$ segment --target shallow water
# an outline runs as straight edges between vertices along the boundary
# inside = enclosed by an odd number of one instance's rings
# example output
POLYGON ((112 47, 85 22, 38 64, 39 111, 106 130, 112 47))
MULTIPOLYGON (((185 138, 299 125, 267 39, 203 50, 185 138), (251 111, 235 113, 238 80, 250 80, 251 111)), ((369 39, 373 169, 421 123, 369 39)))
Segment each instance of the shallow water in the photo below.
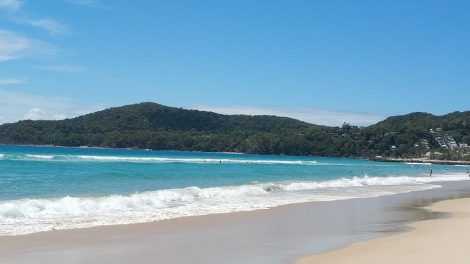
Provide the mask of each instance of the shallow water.
POLYGON ((439 188, 438 182, 469 180, 465 173, 467 167, 372 162, 365 160, 329 158, 187 152, 127 150, 49 147, 12 146, 0 145, 0 235, 17 235, 57 229, 66 229, 106 225, 148 222, 185 216, 255 210, 302 202, 329 201, 380 196, 439 188), (428 176, 429 169, 433 169, 433 177, 428 176))
POLYGON ((283 264, 290 263, 302 256, 342 247, 357 241, 378 237, 391 232, 398 232, 410 229, 405 225, 413 221, 447 216, 446 214, 431 212, 415 206, 423 206, 442 199, 465 197, 470 195, 470 182, 447 182, 442 184, 442 188, 369 198, 324 202, 303 203, 284 206, 268 210, 194 217, 188 217, 150 223, 119 226, 111 226, 77 230, 54 231, 21 236, 0 237, 0 263, 41 263, 60 264, 66 259, 68 263, 166 263, 171 264, 194 263, 214 264, 218 263, 271 264, 283 264))

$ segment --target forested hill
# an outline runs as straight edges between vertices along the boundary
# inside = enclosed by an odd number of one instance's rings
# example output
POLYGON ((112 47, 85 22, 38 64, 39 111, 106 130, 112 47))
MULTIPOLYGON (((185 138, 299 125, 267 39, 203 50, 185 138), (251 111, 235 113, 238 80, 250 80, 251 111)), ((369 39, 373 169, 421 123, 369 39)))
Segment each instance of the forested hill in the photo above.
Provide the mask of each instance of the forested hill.
MULTIPOLYGON (((13 144, 37 144, 69 146, 127 147, 132 148, 213 151, 237 151, 263 153, 273 153, 274 149, 261 149, 261 145, 266 146, 266 142, 257 146, 257 137, 270 138, 277 136, 287 137, 293 133, 319 127, 291 118, 272 116, 224 115, 210 112, 170 107, 154 103, 142 103, 112 108, 70 119, 55 121, 36 121, 26 120, 0 126, 0 143, 13 144)), ((275 153, 282 153, 288 150, 276 150, 275 153)))
POLYGON ((470 112, 457 112, 442 116, 436 116, 424 113, 413 113, 408 115, 391 117, 374 125, 363 128, 347 125, 340 127, 331 127, 314 125, 290 118, 273 116, 223 115, 216 113, 170 107, 152 103, 142 103, 120 107, 112 108, 75 118, 57 121, 35 121, 27 120, 0 126, 0 144, 23 144, 108 147, 203 151, 225 151, 266 154, 311 155, 329 156, 366 157, 380 155, 402 157, 416 157, 431 153, 440 152, 440 157, 465 158, 466 154, 465 144, 460 148, 461 143, 470 144, 470 112), (458 147, 454 147, 454 140, 458 147), (446 149, 443 144, 449 145, 446 149))

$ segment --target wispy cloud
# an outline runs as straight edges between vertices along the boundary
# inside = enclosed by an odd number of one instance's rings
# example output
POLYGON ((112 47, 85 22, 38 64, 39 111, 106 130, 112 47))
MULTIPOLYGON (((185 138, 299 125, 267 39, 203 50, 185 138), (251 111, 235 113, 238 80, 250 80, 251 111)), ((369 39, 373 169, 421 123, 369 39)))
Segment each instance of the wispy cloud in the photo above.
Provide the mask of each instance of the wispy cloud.
POLYGON ((30 56, 40 54, 45 55, 43 54, 49 55, 55 52, 55 47, 50 44, 37 40, 23 36, 17 33, 5 30, 0 29, 0 62, 18 59, 26 56, 30 56))
POLYGON ((27 24, 40 29, 46 30, 51 36, 68 35, 71 33, 70 29, 68 26, 53 19, 47 18, 43 18, 45 19, 25 20, 20 20, 21 23, 27 24))
POLYGON ((336 111, 314 108, 270 108, 243 106, 224 107, 210 106, 197 106, 194 108, 201 110, 214 112, 224 114, 234 114, 257 115, 273 115, 293 118, 314 124, 332 126, 340 126, 345 122, 355 125, 364 126, 370 125, 379 122, 387 117, 383 115, 336 111))
POLYGON ((24 83, 24 80, 20 79, 10 78, 0 78, 0 86, 11 85, 20 84, 24 83))
POLYGON ((51 97, 14 92, 0 89, 0 123, 14 122, 19 120, 28 119, 50 119, 54 120, 59 119, 69 118, 104 109, 105 107, 101 105, 97 105, 79 104, 69 99, 65 98, 51 97))
POLYGON ((17 0, 0 0, 0 9, 6 10, 10 12, 15 12, 19 10, 21 6, 23 1, 17 0))
POLYGON ((86 69, 85 67, 74 65, 39 65, 33 67, 35 68, 48 71, 56 72, 75 73, 79 73, 85 71, 86 69))
MULTIPOLYGON (((70 29, 66 24, 62 23, 50 18, 32 19, 27 18, 27 19, 19 17, 18 15, 13 15, 10 19, 17 23, 25 24, 41 29, 46 30, 51 36, 66 35, 70 35, 70 29)), ((23 2, 19 0, 0 0, 0 8, 11 12, 15 12, 19 10, 23 2)))
POLYGON ((12 32, 0 29, 0 61, 6 61, 15 59, 21 57, 26 51, 30 50, 33 45, 32 40, 28 38, 24 37, 12 32))
POLYGON ((76 5, 86 6, 95 8, 106 9, 110 9, 110 7, 102 4, 100 1, 96 0, 62 0, 65 2, 76 5))
POLYGON ((65 0, 66 2, 79 5, 92 5, 97 4, 97 1, 95 0, 65 0))

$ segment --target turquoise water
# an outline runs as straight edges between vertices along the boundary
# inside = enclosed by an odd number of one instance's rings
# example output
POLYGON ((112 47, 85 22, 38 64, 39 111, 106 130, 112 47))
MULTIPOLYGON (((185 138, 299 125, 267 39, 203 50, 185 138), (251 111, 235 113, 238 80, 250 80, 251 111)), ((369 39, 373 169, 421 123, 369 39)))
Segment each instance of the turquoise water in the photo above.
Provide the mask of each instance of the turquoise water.
POLYGON ((407 164, 397 163, 383 163, 352 159, 211 153, 106 149, 19 146, 0 145, 0 228, 0 235, 15 235, 55 229, 79 228, 99 225, 120 224, 154 221, 182 216, 264 209, 285 204, 310 201, 323 201, 367 197, 422 190, 439 187, 436 182, 454 180, 467 180, 465 173, 467 167, 407 164), (428 177, 429 169, 433 169, 433 177, 428 177))

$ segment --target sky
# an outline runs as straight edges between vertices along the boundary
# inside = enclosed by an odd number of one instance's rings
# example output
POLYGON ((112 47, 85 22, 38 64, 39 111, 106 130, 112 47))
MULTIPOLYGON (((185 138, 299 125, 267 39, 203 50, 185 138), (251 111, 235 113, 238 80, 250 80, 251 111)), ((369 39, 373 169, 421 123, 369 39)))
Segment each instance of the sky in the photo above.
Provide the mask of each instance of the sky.
POLYGON ((333 0, 258 0, 214 1, 144 0, 138 1, 116 0, 0 0, 0 124, 25 119, 58 119, 69 118, 111 107, 150 101, 171 106, 212 111, 227 114, 272 114, 292 117, 316 124, 340 125, 344 122, 364 126, 380 121, 388 116, 416 112, 428 112, 438 115, 470 109, 470 1, 445 0, 351 0, 347 1, 333 0))

